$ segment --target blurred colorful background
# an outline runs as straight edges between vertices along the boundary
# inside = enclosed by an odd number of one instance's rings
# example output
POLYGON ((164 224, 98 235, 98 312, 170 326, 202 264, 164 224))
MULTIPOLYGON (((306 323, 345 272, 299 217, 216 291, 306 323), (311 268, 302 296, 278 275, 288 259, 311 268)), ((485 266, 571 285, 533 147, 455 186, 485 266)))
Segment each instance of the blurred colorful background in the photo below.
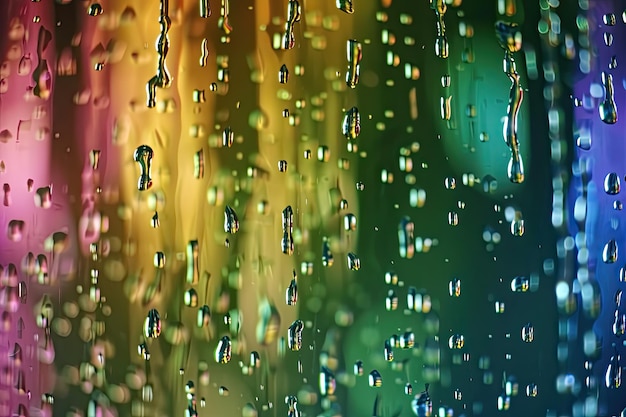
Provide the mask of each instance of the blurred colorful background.
POLYGON ((621 222, 620 184, 626 173, 621 109, 626 85, 619 52, 626 41, 624 3, 611 0, 0 0, 0 225, 0 416, 309 416, 440 417, 497 415, 562 417, 626 416, 626 397, 622 381, 626 310, 621 304, 626 268, 618 253, 626 241, 621 222))

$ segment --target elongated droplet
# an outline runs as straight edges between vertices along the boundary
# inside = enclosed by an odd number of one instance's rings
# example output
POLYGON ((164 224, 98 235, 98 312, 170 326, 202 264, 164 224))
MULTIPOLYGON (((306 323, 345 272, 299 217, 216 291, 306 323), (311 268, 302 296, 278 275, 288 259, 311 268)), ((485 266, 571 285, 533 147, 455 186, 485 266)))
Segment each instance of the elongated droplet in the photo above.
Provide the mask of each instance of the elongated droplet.
POLYGON ((429 384, 424 385, 426 389, 419 394, 415 396, 411 403, 411 408, 414 414, 419 417, 432 417, 432 402, 431 398, 429 394, 429 384))
POLYGON ((150 338, 158 338, 161 333, 162 327, 160 315, 156 309, 151 309, 148 313, 144 323, 144 333, 145 337, 150 338))
POLYGON ((361 128, 360 123, 360 116, 359 111, 357 107, 353 107, 345 113, 342 125, 342 132, 345 137, 349 139, 356 139, 360 133, 361 128))
POLYGON ((617 261, 618 257, 618 245, 616 241, 612 239, 605 244, 602 255, 603 262, 608 263, 613 263, 617 261))
POLYGON ((304 328, 304 323, 300 320, 296 320, 291 325, 288 330, 288 336, 287 340, 289 349, 292 351, 297 351, 301 350, 302 346, 302 332, 304 328))
POLYGON ((294 28, 295 24, 301 20, 301 8, 299 2, 296 0, 289 0, 287 8, 287 18, 285 26, 285 33, 283 37, 283 49, 289 50, 295 47, 295 41, 294 28))
POLYGON ((225 217, 224 224, 224 230, 226 233, 235 234, 239 229, 239 221, 236 213, 234 209, 229 206, 225 206, 224 219, 225 217))
POLYGON ((624 335, 626 331, 626 315, 624 314, 620 314, 619 310, 617 308, 614 313, 614 320, 612 328, 614 336, 620 337, 624 335))
POLYGON ((347 41, 347 53, 348 69, 346 73, 346 84, 351 88, 355 88, 359 81, 360 69, 360 64, 362 57, 362 46, 357 40, 351 39, 347 41))
POLYGON ((135 150, 134 155, 134 159, 139 165, 141 170, 140 175, 137 186, 139 191, 145 191, 151 188, 152 184, 151 173, 151 167, 153 155, 153 151, 152 148, 146 145, 141 145, 135 150))
POLYGON ((360 270, 361 264, 360 260, 357 255, 351 252, 350 251, 347 255, 347 261, 348 269, 356 271, 360 270))
POLYGON ((322 262, 323 266, 327 267, 331 267, 332 266, 334 262, 334 258, 330 248, 330 244, 328 238, 324 236, 322 244, 322 262))
POLYGON ((353 2, 352 0, 336 0, 336 8, 346 13, 350 14, 354 13, 353 2))
POLYGON ((297 282, 295 276, 295 270, 294 272, 294 277, 291 281, 286 291, 286 304, 289 305, 296 305, 298 297, 298 289, 297 282))
POLYGON ((285 84, 288 82, 289 78, 289 71, 286 65, 284 64, 283 64, 280 69, 278 75, 278 79, 281 84, 285 84))
POLYGON ((612 75, 602 71, 602 83, 604 87, 605 91, 605 99, 600 103, 599 107, 599 111, 600 117, 603 122, 607 124, 615 124, 618 119, 618 113, 617 108, 614 97, 614 92, 613 79, 612 75))
POLYGON ((211 14, 211 8, 209 0, 199 0, 199 13, 200 17, 204 18, 208 18, 211 14))
POLYGON ((403 217, 398 225, 398 233, 399 251, 400 257, 404 258, 409 259, 413 258, 415 252, 414 231, 414 224, 411 219, 407 216, 403 217))
POLYGON ((620 356, 615 348, 614 354, 611 358, 606 370, 605 379, 605 383, 606 387, 612 389, 618 389, 621 385, 622 371, 622 367, 620 363, 620 356))
POLYGON ((453 278, 449 283, 449 293, 451 297, 460 297, 461 293, 461 280, 458 278, 453 278))
POLYGON ((336 388, 336 381, 334 373, 328 368, 324 366, 322 366, 320 371, 319 380, 320 395, 323 397, 330 396, 334 395, 336 388))
MULTIPOLYGON (((201 54, 199 60, 199 65, 202 67, 206 67, 209 54, 208 41, 205 37, 202 41, 201 46, 201 54)), ((204 0, 200 0, 201 2, 204 0)))
POLYGON ((232 344, 231 339, 227 336, 223 336, 218 343, 215 352, 215 362, 225 364, 231 361, 232 348, 232 344))

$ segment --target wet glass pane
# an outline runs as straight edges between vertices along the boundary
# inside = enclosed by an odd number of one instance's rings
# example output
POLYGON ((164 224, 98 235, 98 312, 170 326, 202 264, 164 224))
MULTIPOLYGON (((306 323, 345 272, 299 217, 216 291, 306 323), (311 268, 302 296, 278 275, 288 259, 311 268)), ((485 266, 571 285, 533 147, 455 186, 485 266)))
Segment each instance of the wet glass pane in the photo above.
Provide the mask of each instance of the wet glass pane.
POLYGON ((620 300, 626 284, 621 184, 626 174, 624 127, 618 111, 624 104, 625 76, 619 64, 626 41, 626 13, 608 0, 0 0, 0 368, 0 416, 317 416, 434 417, 511 415, 558 417, 625 416, 626 396, 622 382, 626 311, 620 300))

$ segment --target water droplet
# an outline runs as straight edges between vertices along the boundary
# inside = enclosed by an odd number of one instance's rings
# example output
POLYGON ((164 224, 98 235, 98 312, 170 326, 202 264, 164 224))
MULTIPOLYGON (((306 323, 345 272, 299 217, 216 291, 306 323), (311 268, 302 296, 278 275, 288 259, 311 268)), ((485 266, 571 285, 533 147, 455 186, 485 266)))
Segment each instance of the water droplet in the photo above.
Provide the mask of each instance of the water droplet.
POLYGON ((397 309, 398 303, 398 298, 394 290, 390 289, 387 294, 385 301, 386 310, 389 311, 393 311, 397 309))
POLYGON ((620 178, 615 172, 611 172, 606 175, 604 182, 604 190, 607 194, 612 195, 617 195, 620 191, 620 178))
POLYGON ((501 48, 511 53, 518 52, 521 48, 521 33, 517 24, 503 21, 498 21, 495 25, 496 36, 501 48))
POLYGON ((351 252, 350 251, 347 255, 347 263, 348 269, 356 271, 360 270, 361 264, 360 260, 357 255, 351 252))
POLYGON ((199 308, 197 315, 197 319, 196 324, 198 328, 208 327, 210 325, 211 321, 211 311, 208 305, 207 306, 206 304, 199 308))
POLYGON ((356 216, 352 213, 349 213, 344 215, 344 230, 347 231, 356 231, 357 225, 357 220, 356 216))
POLYGON ((224 130, 222 134, 222 146, 230 148, 233 145, 234 141, 234 133, 230 127, 231 126, 227 126, 224 130))
POLYGON ((602 255, 602 258, 605 263, 613 263, 617 261, 618 257, 618 245, 616 241, 612 239, 607 242, 604 247, 602 255))
POLYGON ((233 208, 227 205, 224 212, 224 231, 227 233, 234 234, 238 232, 239 228, 239 222, 237 214, 233 208))
POLYGON ((346 138, 351 139, 355 139, 359 136, 361 128, 360 123, 360 116, 359 111, 357 107, 353 107, 348 110, 345 113, 342 125, 342 133, 346 138))
POLYGON ((88 14, 91 16, 98 16, 103 13, 103 9, 100 3, 92 3, 88 8, 88 14))
POLYGON ((252 351, 250 354, 250 361, 249 366, 252 368, 260 368, 261 364, 261 359, 259 353, 256 351, 252 351))
POLYGON ((612 46, 614 38, 613 34, 608 32, 604 32, 603 36, 604 44, 608 47, 612 46))
POLYGON ((364 374, 363 363, 362 361, 358 360, 354 363, 353 368, 353 372, 355 376, 361 376, 364 374))
POLYGON ((184 293, 184 297, 183 301, 185 305, 186 306, 194 308, 197 307, 198 303, 198 295, 196 290, 192 288, 190 288, 184 293))
POLYGON ((461 293, 461 280, 458 278, 453 278, 449 283, 449 292, 450 296, 455 297, 460 297, 461 293))
POLYGON ((605 384, 607 388, 616 389, 621 386, 622 371, 622 367, 620 363, 620 356, 615 348, 614 356, 612 355, 609 363, 606 370, 605 377, 605 384))
POLYGON ((295 24, 301 20, 301 8, 299 2, 296 0, 288 0, 287 12, 286 29, 283 38, 283 44, 282 42, 283 49, 289 50, 295 47, 295 41, 294 28, 295 24))
POLYGON ((389 362, 393 361, 394 357, 393 352, 393 348, 391 343, 389 340, 385 340, 384 343, 384 359, 389 362))
POLYGON ((370 387, 381 387, 382 385, 382 377, 378 370, 372 370, 369 374, 368 379, 368 383, 370 387))
POLYGON ((286 304, 289 305, 296 305, 298 296, 298 291, 295 270, 294 272, 294 277, 291 281, 286 291, 286 304))
POLYGON ((336 0, 336 7, 340 10, 346 13, 350 14, 354 13, 353 2, 352 0, 336 0))
POLYGON ((521 332, 521 337, 522 339, 525 343, 529 343, 533 342, 534 338, 534 328, 532 324, 531 323, 527 323, 527 324, 523 326, 521 332))
POLYGON ((137 186, 139 191, 145 191, 151 188, 152 184, 151 173, 151 167, 153 155, 153 151, 152 148, 146 145, 141 145, 135 150, 134 155, 134 159, 140 166, 141 171, 137 186))
POLYGON ((456 187, 456 179, 453 177, 446 177, 444 181, 445 188, 450 190, 454 190, 456 187))
POLYGON ((600 117, 603 122, 607 124, 615 124, 618 119, 618 113, 614 97, 613 79, 612 75, 602 71, 602 83, 604 87, 605 91, 605 99, 600 103, 599 107, 599 111, 600 117))
POLYGON ((418 417, 432 417, 432 401, 428 391, 429 389, 429 384, 424 385, 426 389, 419 394, 415 396, 411 403, 411 408, 414 414, 418 417))
POLYGON ((288 82, 289 78, 289 71, 286 65, 284 64, 283 64, 280 69, 278 75, 278 79, 281 84, 285 84, 288 82))
POLYGON ((399 255, 403 258, 409 259, 413 258, 415 251, 414 234, 414 224, 408 216, 404 216, 401 220, 398 226, 399 255))
POLYGON ((282 219, 283 237, 281 240, 281 249, 283 253, 288 255, 292 255, 294 251, 293 224, 293 210, 291 206, 287 206, 282 212, 282 219))
POLYGON ((322 366, 320 371, 319 380, 320 395, 323 397, 331 396, 335 394, 336 388, 336 382, 335 377, 333 373, 328 367, 322 366))
POLYGON ((19 242, 22 240, 25 230, 26 225, 24 221, 20 220, 10 220, 7 225, 7 236, 10 241, 15 242, 19 242))
POLYGON ((151 309, 148 313, 146 318, 144 322, 144 334, 146 338, 157 338, 160 336, 162 327, 160 315, 156 309, 151 309))
POLYGON ((211 16, 211 8, 209 0, 199 0, 199 16, 203 18, 207 18, 211 16))
POLYGON ((415 345, 415 335, 412 331, 408 331, 406 332, 400 336, 399 341, 399 347, 403 349, 412 349, 415 345))
POLYGON ((297 351, 301 350, 302 346, 302 332, 304 328, 304 323, 300 320, 295 320, 288 329, 288 336, 287 338, 288 346, 291 351, 297 351))
POLYGON ((215 362, 225 364, 231 361, 232 346, 232 342, 228 336, 223 336, 218 343, 215 352, 215 362))
POLYGON ((619 310, 617 308, 614 314, 614 320, 612 328, 614 336, 620 337, 624 335, 626 331, 626 315, 624 314, 620 314, 619 310))
POLYGON ((524 235, 525 229, 524 220, 522 219, 514 219, 511 223, 510 229, 513 236, 517 236, 520 237, 524 235))
POLYGON ((607 26, 615 26, 616 22, 616 18, 615 14, 611 13, 609 13, 604 15, 603 16, 603 23, 607 26))
POLYGON ((398 274, 392 271, 387 271, 389 272, 386 272, 384 277, 385 281, 386 284, 391 285, 397 285, 399 280, 398 274))
POLYGON ((151 225, 153 228, 157 228, 160 226, 160 222, 158 212, 155 211, 155 212, 151 219, 151 225))
POLYGON ((25 76, 29 75, 32 69, 32 62, 30 54, 25 54, 20 60, 17 71, 17 74, 21 76, 25 76))
POLYGON ((347 41, 347 53, 348 69, 346 75, 346 84, 351 88, 355 88, 359 81, 360 69, 360 64, 362 57, 362 46, 357 40, 351 39, 347 41))
POLYGON ((453 396, 455 400, 460 401, 462 401, 463 395, 462 396, 462 391, 459 389, 455 389, 453 396))
POLYGON ((330 248, 330 244, 328 238, 324 236, 322 243, 322 262, 323 266, 327 267, 331 267, 332 266, 334 262, 334 258, 330 248))
POLYGON ((448 214, 448 224, 452 226, 457 226, 459 221, 458 219, 458 215, 456 212, 452 211, 451 210, 448 214))
POLYGON ((530 280, 528 277, 524 276, 516 276, 511 282, 511 290, 514 292, 527 292, 530 288, 530 280))
POLYGON ((455 334, 449 337, 448 344, 449 348, 454 350, 455 349, 462 349, 464 346, 464 336, 459 334, 455 334))
POLYGON ((144 359, 146 361, 150 360, 150 354, 149 349, 147 343, 143 342, 138 345, 138 355, 144 359))

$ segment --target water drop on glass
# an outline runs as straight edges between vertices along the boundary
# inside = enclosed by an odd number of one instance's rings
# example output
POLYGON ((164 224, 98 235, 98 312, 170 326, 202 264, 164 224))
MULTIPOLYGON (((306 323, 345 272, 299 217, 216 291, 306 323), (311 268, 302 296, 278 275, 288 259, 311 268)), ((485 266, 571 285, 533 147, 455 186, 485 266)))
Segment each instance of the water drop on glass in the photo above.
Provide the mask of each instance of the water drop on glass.
POLYGON ((612 239, 607 242, 603 248, 602 257, 604 263, 613 263, 617 261, 618 257, 618 245, 616 241, 612 239))
POLYGON ((532 324, 531 323, 527 323, 527 324, 523 326, 521 332, 521 337, 522 339, 525 343, 529 343, 533 342, 534 338, 534 328, 532 324))
POLYGON ((356 271, 360 270, 361 264, 360 260, 357 255, 351 252, 350 251, 347 255, 347 263, 348 269, 356 271))
POLYGON ((88 10, 88 14, 91 16, 97 16, 103 13, 103 9, 101 5, 98 3, 93 3, 89 6, 88 10))
POLYGON ((355 362, 353 368, 353 372, 355 376, 361 376, 365 373, 364 372, 363 362, 359 360, 355 362))
POLYGON ((234 209, 230 206, 226 206, 224 213, 224 232, 234 234, 239 230, 239 222, 238 217, 234 209))
POLYGON ((232 342, 228 336, 223 336, 218 343, 215 352, 215 362, 225 364, 231 361, 232 348, 232 342))
POLYGON ((459 334, 455 334, 449 337, 448 344, 449 348, 453 350, 462 349, 464 345, 464 336, 459 334))
POLYGON ((148 338, 158 338, 161 333, 161 329, 162 327, 160 315, 156 309, 151 309, 148 313, 146 318, 144 322, 144 336, 148 338))
POLYGON ((511 290, 514 292, 526 292, 529 290, 530 286, 530 281, 528 277, 524 276, 516 276, 511 282, 511 290))
POLYGON ((461 293, 461 280, 458 278, 453 278, 449 283, 449 295, 453 297, 460 297, 461 293))
POLYGON ((620 177, 614 172, 610 172, 605 176, 604 183, 604 192, 610 195, 617 195, 620 191, 620 177))
POLYGON ((368 378, 368 383, 370 387, 381 387, 382 385, 382 377, 378 370, 372 370, 369 375, 368 378))

